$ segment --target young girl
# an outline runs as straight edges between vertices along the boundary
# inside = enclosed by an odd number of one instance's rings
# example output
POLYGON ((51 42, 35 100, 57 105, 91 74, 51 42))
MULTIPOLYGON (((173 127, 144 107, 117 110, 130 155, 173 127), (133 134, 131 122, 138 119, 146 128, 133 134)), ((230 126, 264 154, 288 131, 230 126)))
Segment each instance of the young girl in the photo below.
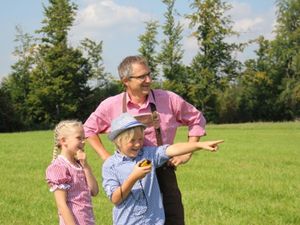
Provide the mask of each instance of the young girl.
POLYGON ((214 152, 218 150, 218 145, 224 141, 214 141, 177 143, 172 145, 165 145, 157 147, 143 147, 145 125, 137 121, 134 117, 127 113, 123 113, 112 122, 111 131, 108 136, 116 145, 117 149, 115 153, 104 162, 102 171, 103 181, 103 186, 106 193, 115 206, 113 210, 113 223, 117 225, 137 225, 141 224, 146 225, 161 225, 165 224, 165 218, 164 209, 162 203, 162 198, 158 184, 155 169, 160 166, 174 156, 186 154, 202 149, 214 152), (147 159, 145 163, 143 159, 147 159))
POLYGON ((62 121, 55 127, 54 134, 54 143, 53 158, 52 162, 48 167, 46 171, 46 179, 51 191, 54 195, 58 210, 60 225, 94 225, 95 223, 92 206, 91 196, 96 196, 98 193, 98 184, 92 172, 91 168, 87 162, 86 155, 84 151, 84 133, 82 123, 74 120, 65 120, 67 121, 62 121))

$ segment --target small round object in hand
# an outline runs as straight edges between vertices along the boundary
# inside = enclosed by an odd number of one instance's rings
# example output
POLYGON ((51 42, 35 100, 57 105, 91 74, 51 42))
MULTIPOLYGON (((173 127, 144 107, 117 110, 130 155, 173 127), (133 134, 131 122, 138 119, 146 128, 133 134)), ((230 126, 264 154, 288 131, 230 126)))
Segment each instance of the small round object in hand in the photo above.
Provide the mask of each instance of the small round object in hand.
POLYGON ((151 165, 151 161, 147 159, 144 159, 139 165, 139 167, 143 167, 151 165))

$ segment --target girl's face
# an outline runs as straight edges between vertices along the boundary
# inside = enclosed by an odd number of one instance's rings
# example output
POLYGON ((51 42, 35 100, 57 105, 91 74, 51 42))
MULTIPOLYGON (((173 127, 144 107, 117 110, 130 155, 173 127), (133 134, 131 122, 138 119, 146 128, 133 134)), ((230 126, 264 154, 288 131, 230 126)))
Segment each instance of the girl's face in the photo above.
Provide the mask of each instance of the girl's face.
POLYGON ((75 127, 66 134, 62 139, 62 147, 67 150, 68 150, 68 152, 73 154, 74 156, 78 150, 83 150, 84 146, 84 133, 83 128, 77 127, 75 127))
POLYGON ((121 140, 119 148, 120 152, 125 155, 131 158, 135 158, 138 154, 143 145, 144 138, 143 135, 143 131, 140 129, 135 129, 134 132, 134 134, 132 138, 128 140, 124 139, 121 140))

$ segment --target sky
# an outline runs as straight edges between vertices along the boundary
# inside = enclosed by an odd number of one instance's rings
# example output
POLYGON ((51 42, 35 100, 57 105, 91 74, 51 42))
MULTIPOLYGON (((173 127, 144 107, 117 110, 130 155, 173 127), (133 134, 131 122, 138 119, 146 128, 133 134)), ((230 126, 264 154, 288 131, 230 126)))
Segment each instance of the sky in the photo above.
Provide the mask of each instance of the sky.
MULTIPOLYGON (((80 41, 87 38, 97 42, 103 41, 103 62, 106 71, 116 76, 118 65, 125 56, 138 54, 139 42, 137 37, 145 32, 145 21, 156 20, 163 24, 166 8, 161 0, 73 0, 73 2, 79 6, 74 24, 69 34, 69 44, 75 47, 79 45, 80 41)), ((1 5, 0 10, 0 26, 1 30, 0 39, 0 81, 11 72, 11 66, 15 63, 17 59, 13 54, 14 49, 18 44, 14 41, 16 36, 16 26, 20 26, 24 32, 35 35, 35 31, 42 27, 41 21, 44 19, 44 13, 43 6, 48 4, 48 0, 0 0, 1 5)), ((268 39, 274 38, 273 32, 276 22, 276 13, 275 0, 227 0, 227 2, 233 6, 229 13, 233 22, 233 26, 234 30, 240 33, 239 37, 232 37, 227 41, 243 42, 257 37, 261 35, 268 39)), ((182 47, 185 51, 183 60, 188 65, 197 51, 197 43, 190 35, 191 31, 188 27, 188 21, 182 18, 180 22, 184 25, 185 29, 183 33, 182 47)), ((194 11, 190 8, 191 0, 177 0, 175 6, 179 14, 184 15, 194 11)), ((243 54, 238 54, 237 57, 241 62, 246 59, 255 57, 254 51, 257 46, 250 46, 245 50, 243 54)), ((162 37, 160 33, 157 37, 160 41, 162 37)))

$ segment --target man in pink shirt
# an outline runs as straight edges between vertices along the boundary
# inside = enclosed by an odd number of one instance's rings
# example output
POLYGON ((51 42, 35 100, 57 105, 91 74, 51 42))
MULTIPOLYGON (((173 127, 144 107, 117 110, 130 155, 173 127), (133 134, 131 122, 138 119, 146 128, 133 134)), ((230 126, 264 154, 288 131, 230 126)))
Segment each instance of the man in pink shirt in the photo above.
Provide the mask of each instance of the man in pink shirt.
MULTIPOLYGON (((98 135, 102 133, 108 133, 110 130, 111 122, 122 113, 127 111, 141 121, 146 124, 144 146, 156 146, 164 144, 173 144, 176 133, 177 126, 188 126, 189 130, 187 135, 189 141, 199 141, 200 137, 205 135, 205 119, 200 111, 173 92, 161 90, 151 90, 151 72, 145 59, 140 56, 127 56, 121 63, 118 68, 120 78, 126 89, 126 92, 108 98, 100 103, 96 110, 90 116, 84 124, 85 135, 88 141, 98 154, 103 160, 107 159, 110 155, 103 145, 98 135)), ((184 214, 180 191, 178 187, 174 168, 179 165, 187 162, 190 158, 191 154, 181 156, 173 157, 169 162, 156 171, 160 187, 163 197, 163 201, 166 219, 165 224, 176 225, 184 225, 184 214)))

